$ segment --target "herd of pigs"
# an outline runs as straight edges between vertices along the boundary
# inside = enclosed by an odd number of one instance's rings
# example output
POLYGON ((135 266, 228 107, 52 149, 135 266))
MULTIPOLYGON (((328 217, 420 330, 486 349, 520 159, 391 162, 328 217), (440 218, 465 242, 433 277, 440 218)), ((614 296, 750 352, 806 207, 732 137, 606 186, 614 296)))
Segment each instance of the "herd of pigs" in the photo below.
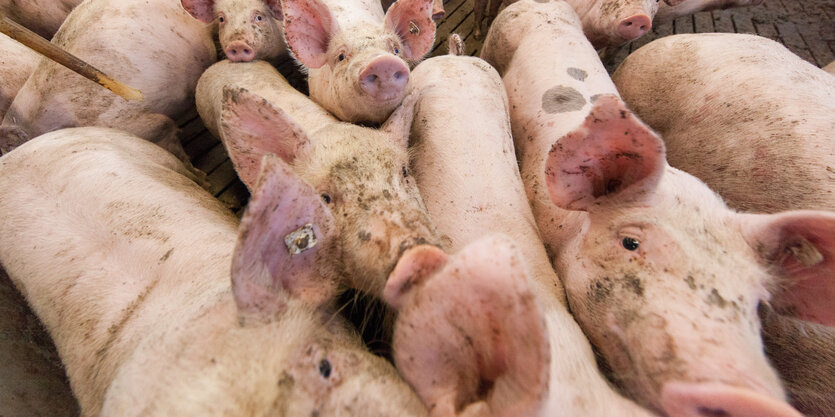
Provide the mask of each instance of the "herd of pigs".
POLYGON ((610 77, 597 54, 645 35, 655 21, 710 8, 759 4, 752 0, 475 0, 475 33, 485 38, 480 58, 461 56, 461 39, 451 35, 450 54, 421 61, 433 46, 436 21, 445 15, 441 0, 41 0, 0 0, 1 12, 144 94, 144 102, 127 101, 5 37, 0 37, 0 151, 0 276, 7 274, 0 288, 0 415, 161 416, 516 416, 835 417, 835 76, 800 59, 770 39, 738 34, 677 35, 661 38, 635 51, 610 77), (203 188, 207 177, 189 163, 173 119, 195 105, 208 130, 220 139, 252 197, 241 220, 203 188), (61 370, 25 310, 28 305, 46 329, 69 379, 72 395, 61 395, 61 370), (295 89, 275 66, 293 59, 306 74, 309 96, 295 89), (376 305, 361 321, 345 315, 344 295, 376 305), (374 355, 359 332, 372 327, 390 350, 374 355), (216 38, 227 60, 217 62, 216 38))

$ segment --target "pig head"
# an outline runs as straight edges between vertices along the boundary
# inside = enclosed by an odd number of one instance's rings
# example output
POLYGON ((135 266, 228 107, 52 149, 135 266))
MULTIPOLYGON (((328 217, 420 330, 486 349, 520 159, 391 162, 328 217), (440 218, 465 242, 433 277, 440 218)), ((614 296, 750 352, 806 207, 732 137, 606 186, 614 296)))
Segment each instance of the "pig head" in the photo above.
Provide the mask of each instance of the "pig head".
POLYGON ((332 11, 320 0, 283 0, 286 41, 295 58, 309 70, 308 82, 311 98, 341 120, 355 122, 383 123, 403 99, 410 72, 408 63, 420 60, 431 48, 434 40, 435 26, 431 18, 433 0, 398 0, 385 13, 385 21, 379 23, 364 21, 359 24, 340 23, 332 11))
POLYGON ((384 295, 387 302, 399 311, 393 339, 395 362, 403 375, 415 389, 435 417, 471 416, 497 416, 518 417, 537 416, 548 393, 550 349, 543 316, 528 285, 528 278, 523 258, 509 237, 493 235, 478 240, 466 246, 451 259, 437 247, 425 245, 414 247, 405 253, 390 276, 384 295))
POLYGON ((307 184, 317 192, 336 225, 338 243, 334 258, 351 287, 376 295, 381 295, 386 278, 403 252, 412 246, 423 243, 436 244, 436 235, 408 167, 407 141, 414 105, 401 107, 380 130, 343 123, 333 123, 308 134, 282 110, 245 89, 225 89, 220 127, 221 137, 242 180, 252 189, 257 183, 261 157, 271 152, 293 166, 294 180, 307 184))
POLYGON ((589 40, 597 50, 608 46, 617 46, 641 37, 650 31, 652 27, 652 20, 658 10, 658 0, 565 0, 572 5, 581 19, 583 26, 583 30, 589 40))
POLYGON ((271 60, 283 56, 286 52, 286 46, 283 39, 283 16, 281 6, 278 0, 181 0, 182 7, 195 18, 205 23, 210 23, 217 19, 218 23, 218 35, 221 46, 228 59, 235 62, 247 62, 258 59, 265 60, 271 60))
POLYGON ((757 310, 759 303, 769 303, 781 311, 830 325, 835 321, 835 287, 831 278, 835 262, 835 213, 799 211, 770 215, 741 214, 728 209, 719 197, 697 179, 666 164, 663 140, 635 117, 616 96, 599 96, 582 126, 558 140, 553 146, 543 167, 551 199, 561 209, 586 213, 579 233, 567 239, 556 255, 555 266, 566 287, 569 304, 579 323, 612 369, 620 386, 644 405, 672 416, 800 416, 784 402, 785 396, 779 380, 764 356, 757 310))

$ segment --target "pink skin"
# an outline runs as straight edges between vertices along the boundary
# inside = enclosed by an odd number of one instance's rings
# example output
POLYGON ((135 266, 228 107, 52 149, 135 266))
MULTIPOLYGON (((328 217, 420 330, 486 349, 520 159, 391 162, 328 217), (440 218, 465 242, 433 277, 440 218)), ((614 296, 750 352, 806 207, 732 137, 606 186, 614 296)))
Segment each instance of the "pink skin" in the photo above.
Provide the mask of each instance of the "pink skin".
POLYGON ((418 62, 431 48, 434 38, 435 26, 431 18, 432 0, 401 0, 394 3, 383 16, 379 0, 357 0, 347 3, 343 0, 284 0, 286 40, 295 58, 309 69, 310 97, 341 120, 355 122, 383 123, 403 99, 409 71, 407 62, 418 62))
POLYGON ((656 21, 662 23, 669 22, 678 17, 689 15, 702 11, 707 11, 717 9, 724 9, 734 7, 739 7, 754 6, 762 4, 764 0, 664 0, 659 3, 658 11, 655 17, 656 21))
MULTIPOLYGON (((832 230, 832 214, 820 212, 795 212, 763 217, 734 213, 698 179, 667 166, 662 140, 624 108, 594 50, 582 37, 575 24, 541 24, 539 18, 559 22, 571 13, 558 4, 521 1, 499 16, 483 48, 483 57, 503 74, 520 169, 539 229, 566 289, 571 309, 581 326, 611 367, 620 386, 641 403, 661 413, 669 404, 662 403, 663 387, 668 383, 701 384, 721 383, 749 390, 752 398, 777 400, 782 407, 772 407, 774 415, 791 415, 777 377, 763 355, 756 310, 759 302, 789 303, 801 313, 830 321, 831 308, 815 299, 811 286, 828 295, 832 286, 819 281, 830 267, 832 239, 820 237, 816 230, 832 230), (792 270, 800 261, 805 267, 792 270)), ((706 407, 717 402, 710 390, 693 393, 706 407)), ((739 413, 739 407, 725 411, 739 413)))
POLYGON ((262 155, 273 153, 293 167, 292 178, 302 186, 314 188, 324 203, 327 214, 334 219, 336 249, 332 255, 340 269, 329 275, 342 274, 351 287, 375 295, 381 295, 387 276, 403 252, 410 247, 422 243, 434 244, 437 240, 416 187, 409 174, 406 138, 412 115, 411 107, 404 106, 379 130, 338 122, 322 126, 310 135, 285 112, 257 95, 240 88, 226 88, 220 114, 220 136, 241 179, 252 189, 257 183, 262 155))
POLYGON ((651 18, 645 14, 638 14, 621 20, 618 26, 618 34, 622 36, 624 39, 633 40, 642 36, 651 30, 652 25, 651 18))
POLYGON ((393 342, 396 365, 427 405, 431 405, 431 417, 446 417, 480 415, 516 417, 536 416, 548 386, 550 352, 543 318, 528 284, 520 253, 509 238, 500 235, 483 238, 468 245, 450 259, 439 249, 429 246, 417 246, 404 253, 388 280, 384 294, 385 300, 399 311, 393 342))
POLYGON ((286 46, 283 39, 283 14, 279 0, 181 0, 182 6, 195 18, 207 24, 217 20, 219 26, 218 35, 221 47, 229 60, 236 62, 249 62, 257 59, 273 61, 282 58, 286 55, 286 46))
POLYGON ((5 13, 9 18, 18 23, 33 31, 46 39, 51 39, 72 10, 82 2, 82 0, 27 0, 23 1, 13 0, 0 0, 0 12, 5 13))
POLYGON ((27 47, 3 34, 0 34, 0 48, 3 52, 3 64, 0 68, 0 103, 0 118, 2 118, 20 89, 35 69, 41 56, 27 47))
POLYGON ((583 31, 596 49, 624 44, 646 34, 652 27, 651 22, 659 8, 657 0, 566 0, 574 9, 582 21, 583 31))
POLYGON ((445 10, 443 4, 443 0, 433 0, 432 19, 437 21, 443 19, 445 15, 445 10))

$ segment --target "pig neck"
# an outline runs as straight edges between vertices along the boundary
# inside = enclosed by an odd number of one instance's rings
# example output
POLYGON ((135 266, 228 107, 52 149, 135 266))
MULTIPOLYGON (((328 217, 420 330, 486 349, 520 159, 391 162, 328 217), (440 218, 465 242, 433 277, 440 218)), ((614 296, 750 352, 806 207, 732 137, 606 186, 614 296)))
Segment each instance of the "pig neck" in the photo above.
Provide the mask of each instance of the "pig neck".
POLYGON ((379 25, 384 21, 385 15, 383 11, 381 2, 377 0, 353 0, 349 1, 343 0, 325 0, 323 1, 335 18, 342 30, 362 25, 379 25))

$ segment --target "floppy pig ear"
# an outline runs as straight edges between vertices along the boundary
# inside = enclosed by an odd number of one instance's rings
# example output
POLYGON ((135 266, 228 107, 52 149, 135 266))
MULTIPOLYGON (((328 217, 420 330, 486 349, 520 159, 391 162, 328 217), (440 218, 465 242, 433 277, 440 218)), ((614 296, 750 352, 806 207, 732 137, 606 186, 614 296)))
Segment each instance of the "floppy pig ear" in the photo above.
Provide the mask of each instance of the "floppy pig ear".
POLYGON ((771 303, 777 312, 835 327, 835 213, 799 210, 769 215, 743 215, 743 234, 748 242, 761 258, 779 278, 771 303))
POLYGON ((215 19, 214 6, 214 0, 181 0, 181 4, 186 11, 193 17, 205 23, 210 23, 215 19))
POLYGON ((220 135, 239 176, 251 191, 255 188, 262 158, 266 153, 273 153, 289 163, 293 161, 302 148, 309 144, 306 134, 290 116, 263 98, 242 88, 234 89, 224 86, 220 128, 220 135))
POLYGON ((380 128, 389 138, 405 148, 409 147, 409 140, 413 121, 416 108, 415 107, 420 95, 416 92, 412 92, 405 97, 398 108, 396 108, 380 128))
POLYGON ((405 251, 398 261, 393 271, 389 274, 383 295, 384 300, 395 309, 400 309, 413 288, 417 286, 446 263, 448 259, 447 255, 439 248, 429 245, 420 245, 405 251))
POLYGON ((309 68, 318 68, 326 63, 326 54, 330 40, 339 29, 338 25, 327 6, 319 0, 283 0, 282 5, 284 17, 284 32, 286 42, 298 61, 309 68))
POLYGON ((265 0, 265 3, 275 19, 283 21, 283 13, 281 4, 280 0, 265 0))
POLYGON ((408 60, 417 61, 429 52, 434 42, 436 28, 432 18, 433 0, 398 0, 387 10, 385 24, 386 29, 395 33, 401 40, 403 48, 403 57, 408 60))
POLYGON ((552 202, 559 207, 570 210, 588 210, 599 197, 618 194, 625 199, 634 200, 642 199, 655 188, 666 166, 664 142, 632 113, 619 98, 613 95, 606 95, 597 99, 583 124, 577 129, 559 139, 552 147, 546 161, 546 180, 552 202))
MULTIPOLYGON (((548 388, 550 352, 544 319, 530 290, 522 259, 512 242, 503 236, 485 238, 468 245, 444 266, 434 273, 422 274, 423 282, 401 285, 391 277, 385 293, 387 302, 391 302, 391 285, 397 285, 399 303, 393 303, 399 310, 393 338, 393 350, 398 369, 427 405, 434 404, 433 415, 468 415, 533 416, 538 410, 548 388), (489 409, 490 414, 483 414, 485 408, 489 409)), ((437 269, 430 261, 430 270, 437 269)), ((395 270, 401 269, 402 259, 395 270)))
POLYGON ((295 297, 317 307, 324 305, 333 298, 337 284, 321 265, 332 262, 329 258, 334 255, 332 250, 333 220, 330 213, 314 190, 293 174, 289 166, 280 159, 272 155, 266 155, 262 164, 261 179, 249 203, 240 225, 238 241, 232 260, 232 285, 236 303, 240 312, 245 316, 253 316, 268 320, 284 308, 283 304, 288 297, 295 297))

